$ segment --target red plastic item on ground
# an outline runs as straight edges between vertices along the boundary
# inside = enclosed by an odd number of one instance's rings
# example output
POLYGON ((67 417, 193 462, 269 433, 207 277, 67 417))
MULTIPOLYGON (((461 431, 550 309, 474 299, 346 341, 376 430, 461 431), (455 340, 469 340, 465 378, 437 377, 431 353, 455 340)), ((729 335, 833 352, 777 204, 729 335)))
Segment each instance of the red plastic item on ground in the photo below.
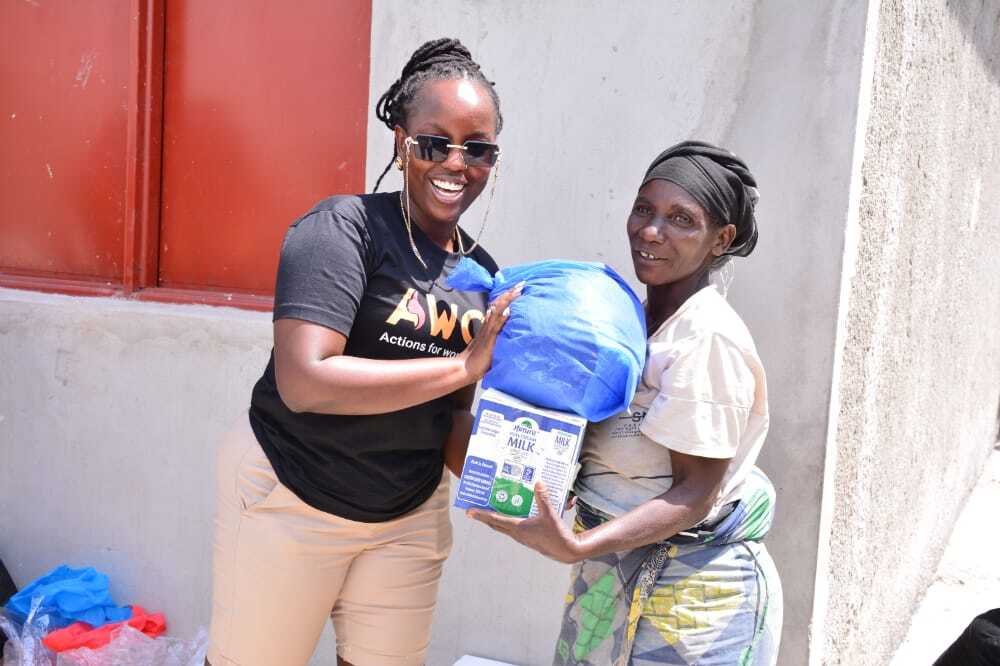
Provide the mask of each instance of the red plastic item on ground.
POLYGON ((59 652, 84 647, 95 649, 102 647, 110 642, 112 632, 123 624, 127 624, 153 639, 166 631, 166 620, 162 613, 149 614, 141 606, 132 606, 133 615, 128 621, 104 625, 95 629, 89 624, 82 622, 77 622, 67 627, 49 633, 42 641, 46 647, 55 652, 59 652))

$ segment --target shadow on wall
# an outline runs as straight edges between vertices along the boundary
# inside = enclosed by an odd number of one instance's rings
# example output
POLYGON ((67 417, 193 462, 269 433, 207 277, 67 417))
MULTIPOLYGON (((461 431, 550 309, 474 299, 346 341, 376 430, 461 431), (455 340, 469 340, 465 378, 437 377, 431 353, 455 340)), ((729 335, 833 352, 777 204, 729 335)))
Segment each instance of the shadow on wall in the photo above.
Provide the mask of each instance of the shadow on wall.
POLYGON ((958 24, 963 34, 976 50, 980 59, 994 80, 1000 84, 1000 0, 948 0, 947 5, 948 11, 958 24))
POLYGON ((997 428, 995 444, 996 448, 1000 448, 1000 400, 998 400, 997 418, 996 421, 997 428))

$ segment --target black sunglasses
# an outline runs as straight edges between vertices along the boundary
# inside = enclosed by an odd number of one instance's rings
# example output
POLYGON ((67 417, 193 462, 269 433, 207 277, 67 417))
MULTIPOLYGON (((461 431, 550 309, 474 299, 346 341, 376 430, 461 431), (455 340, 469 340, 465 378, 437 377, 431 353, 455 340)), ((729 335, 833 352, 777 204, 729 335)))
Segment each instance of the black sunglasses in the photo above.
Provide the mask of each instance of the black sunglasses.
POLYGON ((495 165, 500 155, 500 147, 496 144, 484 141, 470 140, 461 145, 450 143, 448 138, 434 135, 418 134, 413 137, 407 137, 406 145, 417 145, 416 158, 426 161, 441 162, 447 160, 452 149, 462 150, 465 166, 482 166, 491 167, 495 165))

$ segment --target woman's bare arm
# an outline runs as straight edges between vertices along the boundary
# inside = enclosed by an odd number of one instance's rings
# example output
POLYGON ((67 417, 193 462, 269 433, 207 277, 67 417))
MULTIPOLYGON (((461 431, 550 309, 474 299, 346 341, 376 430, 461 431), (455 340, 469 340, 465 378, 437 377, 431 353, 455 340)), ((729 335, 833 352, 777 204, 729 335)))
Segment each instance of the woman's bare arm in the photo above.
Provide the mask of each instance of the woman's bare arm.
POLYGON ((295 319, 280 319, 274 323, 274 346, 276 382, 281 399, 292 411, 352 415, 385 413, 410 407, 451 393, 480 379, 490 367, 496 337, 509 314, 508 305, 521 293, 515 288, 499 297, 488 312, 476 336, 463 353, 454 357, 401 360, 377 360, 343 355, 347 338, 342 334, 322 326, 295 319))
POLYGON ((548 557, 562 562, 571 563, 613 552, 625 551, 661 541, 702 522, 711 509, 730 459, 714 459, 687 455, 670 450, 674 482, 668 491, 603 524, 576 535, 562 522, 557 513, 548 503, 544 486, 537 483, 535 497, 539 512, 534 518, 521 519, 479 510, 468 510, 469 515, 548 557))
POLYGON ((670 450, 673 478, 673 485, 667 492, 647 501, 619 517, 578 535, 580 559, 592 558, 611 552, 627 550, 662 541, 702 522, 711 510, 720 485, 731 460, 707 458, 688 455, 670 450))
POLYGON ((445 464, 456 477, 460 477, 472 430, 474 419, 471 409, 474 400, 475 386, 471 385, 456 392, 452 428, 444 445, 444 458, 445 464))

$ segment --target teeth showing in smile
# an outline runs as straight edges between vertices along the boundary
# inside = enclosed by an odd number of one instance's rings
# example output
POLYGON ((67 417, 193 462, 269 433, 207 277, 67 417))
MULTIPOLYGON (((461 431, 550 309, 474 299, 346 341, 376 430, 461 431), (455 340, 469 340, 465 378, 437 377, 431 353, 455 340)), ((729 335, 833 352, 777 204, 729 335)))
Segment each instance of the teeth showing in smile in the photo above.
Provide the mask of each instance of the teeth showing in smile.
POLYGON ((636 251, 643 259, 658 261, 663 259, 658 258, 651 254, 643 251, 636 251))
POLYGON ((436 179, 432 179, 433 186, 448 192, 459 192, 465 187, 462 184, 445 180, 436 179))

